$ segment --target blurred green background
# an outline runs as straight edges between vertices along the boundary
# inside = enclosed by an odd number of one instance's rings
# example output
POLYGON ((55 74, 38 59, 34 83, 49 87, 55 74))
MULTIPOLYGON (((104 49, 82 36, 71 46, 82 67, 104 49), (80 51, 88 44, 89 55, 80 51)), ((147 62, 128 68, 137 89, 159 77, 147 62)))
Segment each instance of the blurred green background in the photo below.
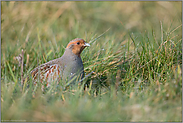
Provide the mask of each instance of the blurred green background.
POLYGON ((27 121, 132 121, 142 122, 151 121, 174 121, 182 121, 182 77, 181 73, 182 59, 182 2, 161 1, 147 2, 132 1, 128 2, 123 1, 107 2, 73 2, 33 1, 31 2, 1 1, 1 98, 1 120, 6 121, 20 120, 27 121), (91 87, 84 95, 78 90, 74 91, 75 94, 67 92, 57 91, 54 93, 47 92, 43 95, 38 92, 36 97, 32 97, 32 93, 28 89, 22 92, 19 86, 20 84, 20 68, 15 57, 20 54, 22 49, 24 49, 24 61, 25 65, 24 70, 24 76, 37 65, 62 56, 65 47, 73 38, 82 38, 92 45, 85 49, 81 55, 83 60, 86 74, 92 71, 96 72, 85 82, 92 83, 100 83, 96 85, 101 92, 97 97, 91 87), (116 82, 118 86, 116 90, 116 82), (118 95, 115 94, 117 90, 118 95))
POLYGON ((2 49, 6 47, 6 43, 10 48, 9 42, 11 42, 12 46, 17 46, 19 41, 20 44, 25 43, 26 36, 29 35, 28 41, 33 41, 37 39, 37 28, 39 28, 41 40, 45 43, 49 40, 53 40, 60 41, 64 40, 68 42, 72 39, 76 37, 80 37, 86 40, 90 40, 91 35, 98 35, 102 33, 110 27, 110 33, 114 34, 120 41, 124 40, 123 37, 127 30, 134 33, 139 33, 149 29, 149 28, 156 29, 160 29, 160 21, 164 23, 165 30, 169 30, 173 27, 180 25, 182 20, 181 11, 181 2, 166 2, 161 1, 153 2, 92 2, 40 2, 11 2, 2 2, 2 21, 1 19, 2 25, 1 31, 2 37, 2 49))

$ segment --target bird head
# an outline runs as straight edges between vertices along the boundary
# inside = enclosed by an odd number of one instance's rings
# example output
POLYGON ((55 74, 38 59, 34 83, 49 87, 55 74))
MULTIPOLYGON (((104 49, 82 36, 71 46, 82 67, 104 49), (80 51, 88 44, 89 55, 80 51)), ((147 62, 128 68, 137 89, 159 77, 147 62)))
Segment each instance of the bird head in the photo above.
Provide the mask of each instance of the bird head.
POLYGON ((78 56, 80 57, 81 52, 85 49, 83 48, 90 46, 90 44, 85 42, 84 40, 80 38, 75 38, 77 39, 72 39, 74 40, 70 41, 66 48, 70 49, 71 50, 73 51, 71 52, 78 56))

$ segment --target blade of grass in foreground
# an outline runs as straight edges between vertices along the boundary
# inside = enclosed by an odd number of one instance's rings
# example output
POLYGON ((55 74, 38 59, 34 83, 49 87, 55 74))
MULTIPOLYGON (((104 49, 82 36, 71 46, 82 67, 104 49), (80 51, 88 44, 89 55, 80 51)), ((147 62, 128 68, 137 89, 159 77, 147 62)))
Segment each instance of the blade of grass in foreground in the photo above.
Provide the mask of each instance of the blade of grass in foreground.
POLYGON ((12 77, 15 84, 15 87, 17 83, 17 79, 16 79, 12 70, 10 66, 8 61, 7 60, 7 64, 10 71, 12 77))

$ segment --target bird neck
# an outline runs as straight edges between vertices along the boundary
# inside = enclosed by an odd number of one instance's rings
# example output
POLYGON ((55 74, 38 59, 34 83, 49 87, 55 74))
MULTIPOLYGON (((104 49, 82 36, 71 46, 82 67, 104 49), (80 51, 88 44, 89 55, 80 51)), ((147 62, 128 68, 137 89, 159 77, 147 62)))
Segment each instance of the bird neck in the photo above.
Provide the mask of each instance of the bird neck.
POLYGON ((68 55, 71 56, 76 57, 76 56, 80 58, 81 58, 80 53, 78 54, 76 54, 72 52, 74 50, 67 48, 66 47, 64 54, 67 54, 68 57, 68 55))
POLYGON ((74 59, 78 58, 81 59, 80 54, 77 55, 73 53, 71 49, 67 48, 66 47, 64 54, 64 56, 67 56, 69 58, 74 59))

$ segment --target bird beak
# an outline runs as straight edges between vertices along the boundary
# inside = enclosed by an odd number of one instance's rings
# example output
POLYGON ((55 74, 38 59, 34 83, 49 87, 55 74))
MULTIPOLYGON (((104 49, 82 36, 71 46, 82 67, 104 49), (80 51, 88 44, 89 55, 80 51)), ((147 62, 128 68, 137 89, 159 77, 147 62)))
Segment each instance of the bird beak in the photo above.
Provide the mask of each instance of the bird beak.
POLYGON ((90 44, 85 42, 84 46, 87 47, 91 46, 90 45, 90 44))

